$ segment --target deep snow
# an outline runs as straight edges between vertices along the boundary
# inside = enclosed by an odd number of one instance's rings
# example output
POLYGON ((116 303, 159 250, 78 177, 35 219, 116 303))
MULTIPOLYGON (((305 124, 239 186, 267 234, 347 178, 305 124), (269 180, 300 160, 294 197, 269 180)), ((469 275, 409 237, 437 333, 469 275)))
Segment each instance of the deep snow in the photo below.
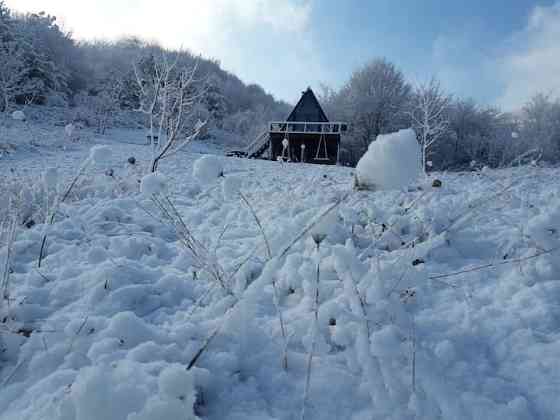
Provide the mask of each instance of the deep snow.
MULTIPOLYGON (((558 169, 525 167, 506 170, 434 175, 443 181, 443 188, 431 188, 431 178, 406 190, 352 191, 353 169, 216 157, 225 176, 197 180, 193 166, 202 153, 221 153, 200 143, 160 164, 170 199, 198 244, 194 248, 204 255, 204 265, 177 238, 186 236, 182 227, 170 224, 149 196, 166 192, 159 183, 141 195, 139 182, 150 157, 149 147, 140 145, 139 134, 122 130, 100 140, 92 136, 87 142, 23 147, 0 160, 1 191, 25 191, 32 181, 47 185, 25 197, 41 203, 26 210, 31 214, 48 214, 41 201, 49 189, 62 191, 90 154, 90 146, 103 143, 111 148, 101 150, 48 231, 46 259, 37 267, 44 217, 34 227, 21 229, 12 248, 9 300, 3 300, 0 333, 0 419, 187 419, 196 416, 212 419, 294 419, 300 416, 312 330, 317 258, 312 232, 329 233, 320 248, 319 315, 306 419, 560 419, 560 304, 560 260, 558 252, 522 259, 560 246, 560 185, 558 169), (288 370, 282 370, 283 337, 277 310, 281 313, 288 341, 288 370), (289 248, 310 223, 343 198, 330 214, 289 248), (215 332, 215 337, 188 372, 186 366, 215 332), (490 263, 495 266, 473 271, 468 269, 490 263), (241 191, 251 206, 235 196, 241 191), (137 166, 126 162, 130 156, 137 158, 137 166), (267 244, 274 258, 268 262, 267 244), (437 275, 462 272, 448 278, 437 275), (264 230, 266 243, 253 212, 264 230)), ((2 247, 0 262, 4 261, 8 248, 2 247)))

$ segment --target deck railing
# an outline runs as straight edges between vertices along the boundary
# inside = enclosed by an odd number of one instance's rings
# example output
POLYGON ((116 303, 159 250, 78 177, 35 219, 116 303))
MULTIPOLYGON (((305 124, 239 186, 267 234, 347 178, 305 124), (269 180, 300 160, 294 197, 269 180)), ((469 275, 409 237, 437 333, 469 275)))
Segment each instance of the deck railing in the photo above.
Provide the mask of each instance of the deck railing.
POLYGON ((281 121, 269 122, 269 129, 270 133, 283 133, 306 134, 344 134, 348 129, 348 124, 343 122, 301 122, 281 121))
POLYGON ((249 156, 254 153, 264 145, 268 140, 269 133, 265 131, 255 138, 251 143, 247 145, 245 149, 245 153, 249 156))

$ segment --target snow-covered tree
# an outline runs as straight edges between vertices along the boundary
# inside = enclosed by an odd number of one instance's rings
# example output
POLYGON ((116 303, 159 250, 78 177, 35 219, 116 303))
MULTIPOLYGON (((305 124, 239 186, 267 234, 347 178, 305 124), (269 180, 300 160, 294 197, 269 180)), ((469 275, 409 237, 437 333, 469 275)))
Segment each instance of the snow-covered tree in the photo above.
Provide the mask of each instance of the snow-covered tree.
POLYGON ((16 30, 19 38, 19 45, 24 49, 25 65, 27 71, 22 89, 17 98, 18 103, 31 102, 42 104, 46 103, 50 95, 56 95, 60 97, 66 97, 70 93, 68 85, 70 77, 70 71, 68 62, 71 55, 69 50, 75 46, 67 34, 63 33, 57 23, 55 17, 42 12, 37 14, 28 14, 18 17, 16 30))
POLYGON ((356 111, 356 118, 352 121, 354 129, 358 132, 364 143, 368 144, 380 134, 394 131, 402 126, 402 113, 410 97, 411 87, 406 81, 402 72, 393 64, 384 59, 377 59, 352 75, 349 83, 350 93, 349 98, 356 111))
POLYGON ((217 75, 212 74, 206 79, 204 93, 202 99, 202 103, 205 107, 210 115, 213 123, 218 127, 221 127, 228 110, 227 101, 223 94, 222 87, 222 81, 217 75))
POLYGON ((163 52, 158 57, 152 55, 134 67, 138 86, 141 93, 140 106, 139 110, 147 116, 149 133, 152 140, 157 136, 158 142, 152 141, 153 152, 150 168, 151 172, 156 172, 160 160, 182 149, 198 136, 206 122, 197 121, 194 125, 188 124, 195 104, 199 102, 202 94, 195 87, 196 64, 191 67, 185 64, 180 53, 163 52))
POLYGON ((8 111, 11 104, 15 98, 21 91, 21 84, 25 77, 27 71, 21 50, 14 41, 3 42, 0 46, 0 61, 3 65, 0 65, 0 92, 1 98, 0 111, 8 111))
POLYGON ((23 50, 17 37, 15 25, 9 11, 2 0, 0 2, 0 92, 1 98, 0 111, 8 111, 11 103, 20 92, 22 83, 27 73, 27 69, 25 64, 23 50))
POLYGON ((412 125, 416 133, 422 149, 422 166, 425 172, 427 169, 427 154, 432 145, 436 142, 441 139, 448 129, 449 124, 447 112, 451 99, 450 95, 446 94, 443 90, 439 81, 433 78, 429 82, 420 84, 416 86, 411 97, 410 109, 407 113, 410 117, 412 125))
POLYGON ((350 130, 349 137, 358 144, 362 154, 371 142, 375 140, 379 134, 383 134, 405 128, 406 122, 404 113, 411 94, 411 87, 406 81, 403 74, 396 66, 385 59, 375 59, 353 73, 350 79, 342 89, 333 95, 331 91, 327 109, 334 109, 336 114, 330 118, 347 120, 350 124, 350 130))
POLYGON ((535 147, 540 148, 543 152, 545 159, 552 161, 557 161, 560 157, 560 100, 554 100, 550 95, 539 93, 530 99, 523 109, 523 126, 522 135, 535 147))

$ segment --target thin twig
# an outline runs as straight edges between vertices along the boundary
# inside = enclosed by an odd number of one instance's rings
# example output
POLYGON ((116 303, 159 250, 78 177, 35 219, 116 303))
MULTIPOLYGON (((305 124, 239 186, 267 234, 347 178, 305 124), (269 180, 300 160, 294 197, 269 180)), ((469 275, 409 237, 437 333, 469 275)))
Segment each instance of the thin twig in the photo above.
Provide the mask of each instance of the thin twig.
POLYGON ((544 255, 551 254, 560 250, 560 247, 556 247, 551 249, 539 252, 536 253, 530 256, 511 259, 504 260, 499 262, 491 263, 486 264, 465 269, 449 273, 439 274, 435 274, 428 277, 431 280, 439 280, 439 279, 451 277, 482 270, 496 267, 509 264, 522 262, 536 258, 544 255))
POLYGON ((239 191, 239 194, 241 198, 249 208, 263 238, 264 242, 266 246, 268 259, 272 259, 272 254, 270 245, 264 229, 256 212, 251 204, 241 191, 239 191))
MULTIPOLYGON (((287 357, 288 341, 285 326, 281 309, 277 284, 275 277, 273 277, 272 282, 274 296, 273 299, 275 307, 279 320, 283 342, 283 367, 286 371, 288 368, 288 355, 287 357)), ((272 259, 272 251, 268 239, 261 222, 255 210, 247 198, 239 190, 239 194, 244 202, 248 206, 259 229, 266 247, 268 260, 272 259)))
POLYGON ((318 313, 319 307, 319 296, 320 274, 320 241, 316 241, 316 256, 317 260, 316 273, 316 279, 314 301, 314 317, 312 330, 311 343, 310 349, 308 354, 306 374, 306 378, 301 416, 301 420, 305 420, 306 414, 306 409, 308 404, 312 364, 316 342, 316 338, 317 330, 319 327, 318 313))
POLYGON ((284 257, 295 244, 311 230, 325 217, 332 211, 336 208, 343 202, 345 201, 347 197, 352 193, 350 191, 340 199, 330 206, 325 210, 309 225, 301 231, 279 255, 280 258, 284 257))

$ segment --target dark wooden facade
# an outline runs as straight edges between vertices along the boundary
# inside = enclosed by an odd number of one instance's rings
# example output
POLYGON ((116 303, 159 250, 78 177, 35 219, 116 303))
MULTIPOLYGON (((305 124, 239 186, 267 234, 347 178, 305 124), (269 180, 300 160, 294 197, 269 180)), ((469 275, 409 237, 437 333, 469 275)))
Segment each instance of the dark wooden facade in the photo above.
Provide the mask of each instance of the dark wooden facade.
POLYGON ((270 140, 271 148, 270 153, 273 160, 281 159, 293 162, 298 162, 324 164, 336 164, 337 160, 340 141, 340 134, 331 134, 323 135, 323 141, 320 140, 318 134, 299 133, 289 133, 287 136, 283 133, 270 133, 270 140), (285 138, 288 139, 289 145, 286 150, 282 143, 285 138))
POLYGON ((337 164, 341 136, 346 130, 346 124, 336 122, 330 123, 312 90, 309 88, 303 93, 301 98, 286 120, 281 122, 271 122, 269 126, 269 158, 273 160, 285 160, 295 162, 301 162, 323 164, 337 164), (283 145, 287 143, 287 148, 283 145))

